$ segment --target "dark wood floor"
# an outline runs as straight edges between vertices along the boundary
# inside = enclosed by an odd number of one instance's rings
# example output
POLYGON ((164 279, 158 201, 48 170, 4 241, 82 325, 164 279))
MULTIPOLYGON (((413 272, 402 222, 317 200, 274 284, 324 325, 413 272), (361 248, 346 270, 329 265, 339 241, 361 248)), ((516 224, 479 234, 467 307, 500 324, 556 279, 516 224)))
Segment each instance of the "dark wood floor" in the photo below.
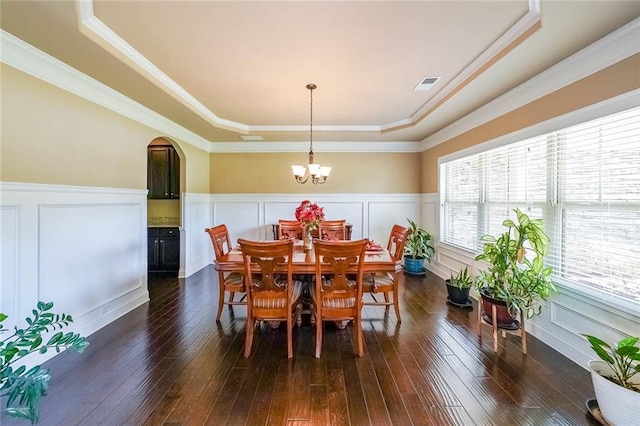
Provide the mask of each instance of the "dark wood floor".
MULTIPOLYGON (((215 324, 216 290, 211 266, 186 279, 150 277, 150 302, 88 337, 92 344, 84 354, 64 353, 46 363, 53 376, 52 387, 40 406, 42 425, 143 425, 298 425, 369 425, 574 425, 595 424, 586 414, 584 403, 593 393, 588 372, 535 339, 530 336, 528 356, 521 355, 519 341, 514 335, 503 341, 498 353, 493 352, 489 326, 485 328, 481 339, 476 336, 476 311, 447 306, 444 281, 429 273, 426 278, 403 277, 401 295, 402 323, 397 323, 393 310, 365 306, 364 317, 365 357, 355 358, 351 326, 342 331, 328 324, 321 360, 313 358, 314 332, 307 319, 294 332, 295 356, 287 360, 285 331, 262 328, 257 333, 252 358, 243 358, 245 310, 236 306, 232 312, 225 310, 221 323, 215 324)), ((21 424, 2 416, 2 425, 21 424)))

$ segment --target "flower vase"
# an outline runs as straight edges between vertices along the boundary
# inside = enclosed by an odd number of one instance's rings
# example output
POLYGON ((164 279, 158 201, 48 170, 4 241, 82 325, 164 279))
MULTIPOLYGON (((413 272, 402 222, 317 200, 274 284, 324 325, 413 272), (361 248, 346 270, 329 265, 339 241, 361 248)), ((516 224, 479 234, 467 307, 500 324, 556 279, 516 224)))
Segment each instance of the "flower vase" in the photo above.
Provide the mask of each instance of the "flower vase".
POLYGON ((313 240, 311 227, 307 226, 306 226, 304 230, 303 237, 303 245, 304 251, 311 251, 313 247, 313 240))

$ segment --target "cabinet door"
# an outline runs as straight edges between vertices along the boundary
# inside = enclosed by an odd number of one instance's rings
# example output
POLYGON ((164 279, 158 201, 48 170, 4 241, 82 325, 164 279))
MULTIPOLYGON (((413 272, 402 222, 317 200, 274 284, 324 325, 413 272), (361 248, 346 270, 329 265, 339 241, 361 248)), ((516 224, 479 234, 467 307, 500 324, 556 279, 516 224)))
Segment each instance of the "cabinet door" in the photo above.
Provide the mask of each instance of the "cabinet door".
POLYGON ((148 198, 163 199, 170 198, 170 172, 171 150, 175 152, 174 148, 159 146, 161 147, 148 147, 148 198))
POLYGON ((159 262, 162 269, 168 271, 176 271, 179 269, 180 247, 180 240, 178 228, 170 227, 172 228, 159 228, 160 244, 160 258, 159 262))
POLYGON ((171 146, 169 156, 170 159, 169 164, 169 198, 176 199, 180 199, 180 159, 175 149, 171 146))
POLYGON ((159 269, 159 243, 158 228, 148 228, 148 271, 154 271, 159 269))

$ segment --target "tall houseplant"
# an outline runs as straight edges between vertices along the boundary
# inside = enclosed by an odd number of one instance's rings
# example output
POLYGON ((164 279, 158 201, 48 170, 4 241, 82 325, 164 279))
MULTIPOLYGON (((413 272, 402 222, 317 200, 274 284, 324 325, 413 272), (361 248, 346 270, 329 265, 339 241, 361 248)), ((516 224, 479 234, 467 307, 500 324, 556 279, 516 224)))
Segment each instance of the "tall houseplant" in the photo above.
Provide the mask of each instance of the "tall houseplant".
POLYGON ((411 232, 406 241, 404 252, 404 265, 406 271, 410 273, 422 273, 424 270, 424 263, 430 261, 435 251, 434 247, 431 245, 432 237, 427 231, 418 227, 414 221, 407 219, 409 223, 411 232))
POLYGON ((32 353, 44 354, 50 349, 55 349, 57 353, 64 349, 71 348, 81 353, 89 344, 86 339, 78 334, 69 332, 65 334, 60 331, 53 334, 45 343, 42 335, 51 331, 59 330, 73 322, 72 316, 64 314, 54 314, 49 311, 53 308, 53 303, 38 302, 37 308, 32 311, 33 317, 26 317, 28 327, 24 329, 14 328, 13 334, 1 324, 8 316, 0 312, 0 379, 0 395, 7 396, 6 408, 1 411, 12 417, 27 419, 34 423, 38 421, 39 415, 38 406, 40 398, 46 395, 51 377, 46 370, 37 365, 29 369, 22 365, 14 369, 16 363, 32 353), (9 334, 7 338, 3 336, 9 334))
POLYGON ((628 425, 637 424, 640 406, 640 366, 640 354, 639 337, 625 337, 615 345, 610 345, 599 338, 594 336, 583 334, 600 360, 594 360, 589 362, 592 380, 597 402, 603 417, 610 425, 628 425))
MULTIPOLYGON (((512 323, 514 317, 521 311, 529 318, 540 313, 542 308, 542 301, 546 300, 555 287, 550 277, 552 269, 544 266, 544 258, 548 251, 549 238, 544 231, 542 219, 531 219, 519 209, 514 209, 516 220, 506 219, 502 224, 508 229, 497 238, 486 234, 480 239, 484 243, 482 252, 475 259, 489 262, 489 267, 478 276, 476 285, 483 299, 483 308, 489 308, 492 303, 500 306, 503 315, 499 315, 498 323, 504 325, 512 323)), ((485 314, 491 310, 484 309, 485 314)))

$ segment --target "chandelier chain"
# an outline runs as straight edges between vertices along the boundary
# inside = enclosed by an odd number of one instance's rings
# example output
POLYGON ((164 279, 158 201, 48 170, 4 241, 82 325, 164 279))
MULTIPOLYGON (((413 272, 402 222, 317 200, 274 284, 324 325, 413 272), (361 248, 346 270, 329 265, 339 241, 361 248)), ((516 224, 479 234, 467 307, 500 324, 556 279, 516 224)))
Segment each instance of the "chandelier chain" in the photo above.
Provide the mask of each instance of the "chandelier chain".
POLYGON ((313 152, 313 88, 310 88, 310 151, 313 152))

